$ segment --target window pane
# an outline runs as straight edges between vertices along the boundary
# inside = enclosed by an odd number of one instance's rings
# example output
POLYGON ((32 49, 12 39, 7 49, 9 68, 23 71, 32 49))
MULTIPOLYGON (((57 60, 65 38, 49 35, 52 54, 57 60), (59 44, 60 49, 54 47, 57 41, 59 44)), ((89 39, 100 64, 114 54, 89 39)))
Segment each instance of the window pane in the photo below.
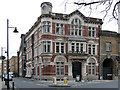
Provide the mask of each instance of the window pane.
POLYGON ((76 24, 78 19, 76 17, 75 22, 76 24))
POLYGON ((88 73, 91 74, 91 69, 88 69, 88 73))
POLYGON ((88 45, 88 53, 91 54, 91 45, 88 45))
POLYGON ((95 45, 93 45, 93 54, 95 54, 95 45))
POLYGON ((82 53, 83 51, 83 44, 82 43, 80 48, 82 53))
POLYGON ((77 31, 79 30, 75 30, 75 35, 77 35, 77 31))
POLYGON ((48 45, 48 52, 50 52, 50 45, 48 45))
POLYGON ((59 73, 60 71, 58 67, 57 70, 57 75, 61 74, 59 73))
POLYGON ((43 52, 46 52, 46 45, 43 45, 43 52))
POLYGON ((82 32, 83 31, 79 30, 79 36, 82 36, 82 32))
POLYGON ((88 30, 88 34, 91 38, 91 27, 89 27, 88 30))
POLYGON ((76 43, 76 51, 79 52, 79 43, 76 43))
POLYGON ((72 43, 72 52, 74 52, 74 43, 72 43))
POLYGON ((64 33, 64 29, 62 27, 61 31, 61 35, 65 34, 64 33))
POLYGON ((50 26, 48 26, 48 28, 47 32, 50 32, 50 26))
POLYGON ((47 32, 46 31, 46 26, 44 24, 43 29, 43 33, 47 32))
POLYGON ((71 29, 71 35, 74 35, 74 31, 75 30, 71 29))
POLYGON ((59 28, 57 26, 56 30, 56 34, 59 34, 59 28))
POLYGON ((72 24, 74 24, 74 18, 71 23, 72 24))
POLYGON ((61 68, 61 75, 64 75, 64 68, 61 68))
POLYGON ((56 43, 56 52, 59 53, 59 43, 56 43))
POLYGON ((61 53, 64 53, 64 43, 61 43, 61 53))
POLYGON ((110 51, 110 47, 111 43, 109 42, 107 42, 106 45, 106 51, 110 51))

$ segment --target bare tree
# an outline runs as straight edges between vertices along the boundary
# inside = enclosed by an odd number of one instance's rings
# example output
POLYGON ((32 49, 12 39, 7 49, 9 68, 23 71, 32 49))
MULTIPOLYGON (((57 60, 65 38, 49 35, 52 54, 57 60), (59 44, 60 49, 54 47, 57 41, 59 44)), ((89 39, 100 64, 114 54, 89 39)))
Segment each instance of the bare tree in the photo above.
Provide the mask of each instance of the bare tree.
MULTIPOLYGON (((78 0, 74 2, 71 2, 72 3, 80 7, 77 9, 80 9, 84 7, 85 8, 86 7, 87 8, 88 6, 89 10, 89 15, 91 15, 92 11, 95 10, 99 9, 100 6, 101 10, 100 13, 104 13, 103 18, 103 20, 107 17, 109 12, 112 10, 111 16, 113 16, 109 19, 113 19, 113 18, 117 20, 118 20, 118 12, 119 14, 118 10, 118 6, 120 2, 119 0, 78 0)), ((70 3, 70 0, 66 0, 64 1, 65 7, 66 7, 68 3, 70 3)))

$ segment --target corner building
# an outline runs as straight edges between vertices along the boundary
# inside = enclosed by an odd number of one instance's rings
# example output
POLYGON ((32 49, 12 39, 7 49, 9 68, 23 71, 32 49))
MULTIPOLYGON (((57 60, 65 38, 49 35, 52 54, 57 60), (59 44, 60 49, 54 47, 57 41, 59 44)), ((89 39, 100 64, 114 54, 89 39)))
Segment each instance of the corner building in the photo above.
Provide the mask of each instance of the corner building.
POLYGON ((26 54, 27 58, 26 69, 27 69, 26 73, 26 77, 33 77, 37 79, 44 80, 52 80, 52 76, 53 78, 55 76, 57 80, 63 80, 64 77, 68 77, 69 80, 74 79, 75 79, 78 74, 80 76, 80 80, 84 80, 89 79, 89 80, 98 79, 98 62, 99 42, 99 38, 98 33, 100 29, 101 31, 102 20, 97 18, 85 17, 81 12, 77 10, 69 14, 53 13, 52 10, 52 4, 49 2, 43 2, 41 5, 41 14, 38 18, 38 19, 28 32, 26 34, 26 54))

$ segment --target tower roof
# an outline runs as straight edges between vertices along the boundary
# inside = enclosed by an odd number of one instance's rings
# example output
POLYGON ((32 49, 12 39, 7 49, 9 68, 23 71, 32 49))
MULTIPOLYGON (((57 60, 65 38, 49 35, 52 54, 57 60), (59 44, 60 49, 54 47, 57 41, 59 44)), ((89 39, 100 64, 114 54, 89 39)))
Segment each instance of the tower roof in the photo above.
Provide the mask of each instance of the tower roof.
POLYGON ((40 5, 42 6, 44 4, 50 5, 52 8, 52 3, 48 2, 44 2, 40 5))

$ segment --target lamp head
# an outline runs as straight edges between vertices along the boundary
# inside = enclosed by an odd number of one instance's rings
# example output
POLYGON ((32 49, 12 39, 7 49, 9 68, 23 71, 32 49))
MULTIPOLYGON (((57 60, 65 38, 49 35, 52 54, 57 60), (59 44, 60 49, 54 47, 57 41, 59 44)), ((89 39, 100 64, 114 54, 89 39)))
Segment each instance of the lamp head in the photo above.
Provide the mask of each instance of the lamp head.
POLYGON ((18 33, 17 28, 16 26, 14 31, 12 32, 17 33, 18 33))

